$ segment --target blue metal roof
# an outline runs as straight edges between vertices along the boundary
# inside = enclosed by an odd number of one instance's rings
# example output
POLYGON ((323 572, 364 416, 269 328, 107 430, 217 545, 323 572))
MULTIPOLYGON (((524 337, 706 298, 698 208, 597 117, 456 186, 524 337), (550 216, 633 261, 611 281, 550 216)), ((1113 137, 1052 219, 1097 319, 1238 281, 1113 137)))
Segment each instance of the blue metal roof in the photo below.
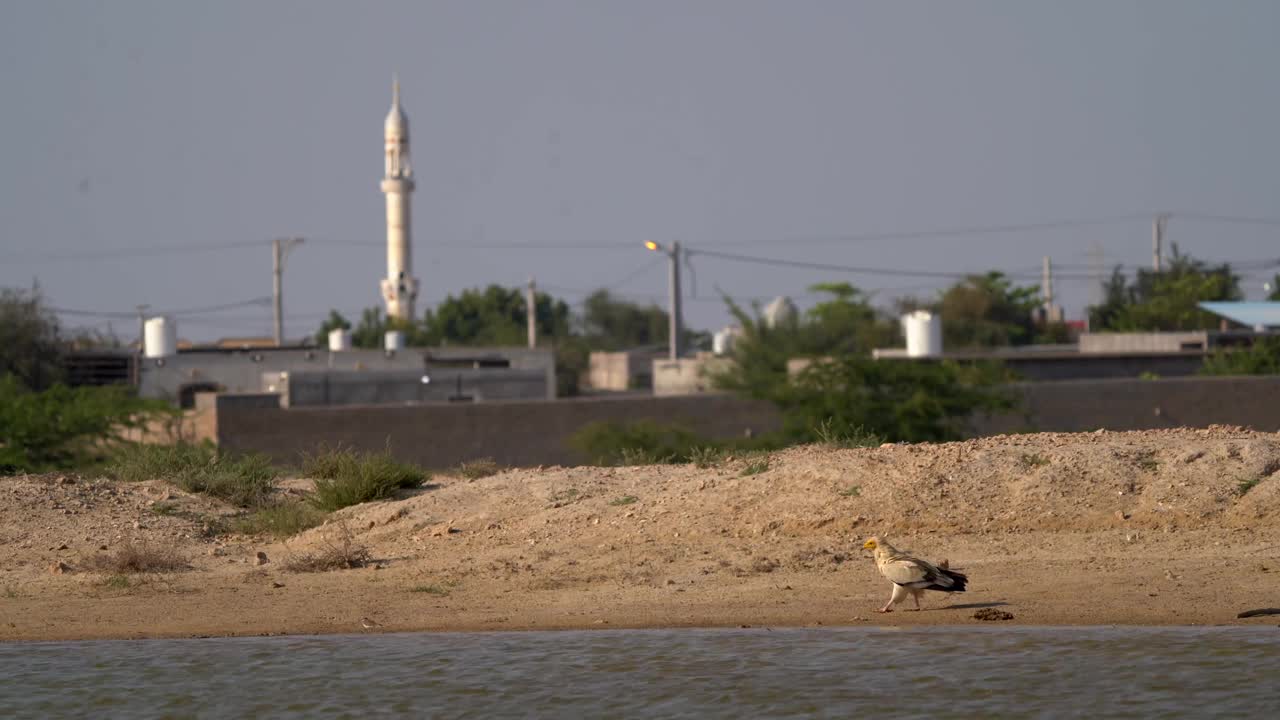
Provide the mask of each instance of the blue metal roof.
POLYGON ((1258 302, 1198 302, 1199 307, 1211 313, 1224 317, 1231 321, 1251 327, 1261 326, 1266 327, 1280 326, 1280 302, 1262 301, 1258 302))

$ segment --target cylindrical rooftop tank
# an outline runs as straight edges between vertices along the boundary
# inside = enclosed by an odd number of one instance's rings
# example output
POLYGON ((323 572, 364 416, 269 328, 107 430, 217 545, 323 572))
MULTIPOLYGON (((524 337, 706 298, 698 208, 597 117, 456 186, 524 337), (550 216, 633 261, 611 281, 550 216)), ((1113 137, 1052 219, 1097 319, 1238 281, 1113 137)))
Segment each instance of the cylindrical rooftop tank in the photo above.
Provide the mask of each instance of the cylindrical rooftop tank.
POLYGON ((733 328, 723 328, 715 333, 713 336, 712 348, 715 355, 724 355, 728 353, 732 350, 735 333, 733 328))
POLYGON ((796 322, 798 312, 796 307, 789 297, 779 295, 764 308, 763 315, 767 327, 772 328, 796 322))
POLYGON ((330 331, 328 334, 328 344, 330 352, 339 352, 351 350, 352 345, 351 334, 349 330, 339 328, 330 331))
POLYGON ((917 310, 903 316, 902 320, 906 339, 907 357, 939 357, 942 353, 942 328, 940 316, 925 310, 917 310))
POLYGON ((394 330, 385 332, 384 341, 385 351, 397 351, 402 350, 405 346, 405 336, 403 332, 394 330))
POLYGON ((146 320, 144 326, 144 337, 143 346, 145 358, 165 358, 175 355, 177 350, 177 340, 176 325, 170 317, 158 316, 146 320))

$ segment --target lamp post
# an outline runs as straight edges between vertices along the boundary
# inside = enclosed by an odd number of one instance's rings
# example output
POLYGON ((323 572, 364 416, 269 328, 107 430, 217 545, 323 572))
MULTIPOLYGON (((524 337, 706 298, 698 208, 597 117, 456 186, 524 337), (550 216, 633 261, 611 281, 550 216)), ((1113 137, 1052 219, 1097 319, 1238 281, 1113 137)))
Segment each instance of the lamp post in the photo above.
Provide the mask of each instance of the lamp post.
POLYGON ((669 298, 669 359, 674 360, 678 359, 681 354, 682 325, 680 275, 680 257, 681 249, 678 242, 674 242, 668 247, 653 241, 647 241, 644 246, 649 250, 662 252, 668 256, 670 263, 669 298))

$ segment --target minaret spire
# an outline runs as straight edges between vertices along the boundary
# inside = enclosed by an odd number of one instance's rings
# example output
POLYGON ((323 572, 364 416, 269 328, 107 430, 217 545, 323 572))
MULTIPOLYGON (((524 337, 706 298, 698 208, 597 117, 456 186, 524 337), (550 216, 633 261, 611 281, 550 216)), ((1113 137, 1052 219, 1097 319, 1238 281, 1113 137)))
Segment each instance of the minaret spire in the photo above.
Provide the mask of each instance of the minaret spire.
POLYGON ((400 104, 400 88, 398 78, 393 72, 393 92, 392 105, 384 124, 385 174, 380 186, 386 198, 387 226, 387 276, 381 281, 381 289, 389 318, 412 320, 414 316, 414 302, 418 294, 418 280, 412 276, 410 201, 414 187, 409 146, 409 121, 400 104))

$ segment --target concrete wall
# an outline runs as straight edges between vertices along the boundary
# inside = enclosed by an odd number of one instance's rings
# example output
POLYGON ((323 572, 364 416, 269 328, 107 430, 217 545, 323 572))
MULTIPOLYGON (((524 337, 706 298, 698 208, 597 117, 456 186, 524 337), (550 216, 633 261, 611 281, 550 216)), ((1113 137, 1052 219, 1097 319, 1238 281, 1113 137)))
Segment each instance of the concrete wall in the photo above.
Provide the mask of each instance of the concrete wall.
POLYGON ((1195 349, 1204 350, 1210 349, 1210 334, 1206 331, 1191 331, 1187 332, 1110 333, 1082 333, 1079 338, 1079 349, 1081 353, 1166 352, 1176 352, 1195 349))
MULTIPOLYGON (((320 444, 346 444, 377 451, 389 443, 397 456, 431 467, 444 467, 486 456, 508 465, 565 464, 582 461, 566 444, 570 434, 593 421, 628 422, 641 419, 682 424, 709 437, 726 438, 778 429, 781 418, 770 404, 723 395, 692 396, 611 398, 453 405, 381 406, 281 409, 273 396, 218 396, 216 432, 219 444, 232 450, 264 452, 284 462, 296 462, 300 452, 313 450, 320 444)), ((1202 427, 1212 424, 1237 424, 1265 431, 1280 431, 1280 377, 1244 377, 1236 378, 1181 378, 1158 380, 1080 380, 1012 385, 1021 398, 1021 410, 996 417, 977 417, 970 423, 976 435, 1031 431, 1072 431, 1152 429, 1181 426, 1202 427)))
POLYGON ((661 359, 653 359, 653 391, 655 396, 666 396, 689 395, 713 392, 712 377, 714 373, 723 372, 733 362, 730 358, 717 356, 710 353, 699 353, 693 358, 682 358, 677 360, 661 359))
POLYGON ((426 370, 396 370, 372 372, 315 370, 263 374, 263 391, 280 393, 282 407, 296 407, 326 405, 384 404, 506 400, 540 400, 553 399, 555 395, 554 381, 544 370, 499 368, 492 369, 438 368, 426 370))
POLYGON ((1154 429, 1176 427, 1203 427, 1214 424, 1240 425, 1267 432, 1280 431, 1280 376, 1257 376, 1253 377, 1174 378, 1146 381, 1122 379, 1085 380, 1015 384, 1013 388, 1021 398, 1021 410, 997 417, 975 418, 972 424, 976 435, 1029 431, 1081 432, 1099 429, 1120 430, 1154 429))
POLYGON ((168 399, 177 402, 183 388, 205 384, 230 393, 256 393, 262 390, 261 379, 265 372, 295 372, 326 369, 368 372, 391 371, 420 371, 460 359, 491 357, 506 360, 513 369, 540 370, 546 374, 551 392, 555 390, 555 370, 554 353, 551 349, 450 347, 446 348, 410 348, 389 354, 380 350, 355 350, 332 353, 325 349, 266 349, 199 351, 182 352, 164 359, 143 359, 139 361, 139 392, 143 397, 168 399))
POLYGON ((568 446, 569 437, 588 423, 599 421, 629 422, 646 419, 661 423, 677 423, 709 438, 739 437, 749 432, 757 435, 777 429, 781 420, 771 404, 723 395, 705 395, 693 397, 651 397, 568 399, 549 401, 435 405, 322 407, 282 409, 244 401, 218 402, 217 443, 230 450, 263 452, 284 463, 297 463, 300 453, 314 451, 320 444, 342 444, 366 450, 381 450, 389 443, 396 456, 432 468, 446 468, 468 460, 490 457, 505 465, 572 464, 587 461, 568 446))
MULTIPOLYGON (((1203 365, 1205 353, 1199 351, 1090 354, 1071 351, 1004 351, 983 353, 948 353, 942 358, 959 362, 988 359, 1000 362, 1020 379, 1030 381, 1054 381, 1078 379, 1137 378, 1149 374, 1161 377, 1179 377, 1196 375, 1203 365)), ((793 376, 801 372, 814 361, 808 358, 793 358, 787 361, 787 373, 793 376)), ((937 362, 933 359, 896 356, 882 353, 880 360, 887 362, 937 362)))
POLYGON ((653 387, 652 367, 654 360, 661 358, 663 354, 647 351, 601 352, 590 352, 589 358, 588 387, 597 390, 622 391, 653 387))

